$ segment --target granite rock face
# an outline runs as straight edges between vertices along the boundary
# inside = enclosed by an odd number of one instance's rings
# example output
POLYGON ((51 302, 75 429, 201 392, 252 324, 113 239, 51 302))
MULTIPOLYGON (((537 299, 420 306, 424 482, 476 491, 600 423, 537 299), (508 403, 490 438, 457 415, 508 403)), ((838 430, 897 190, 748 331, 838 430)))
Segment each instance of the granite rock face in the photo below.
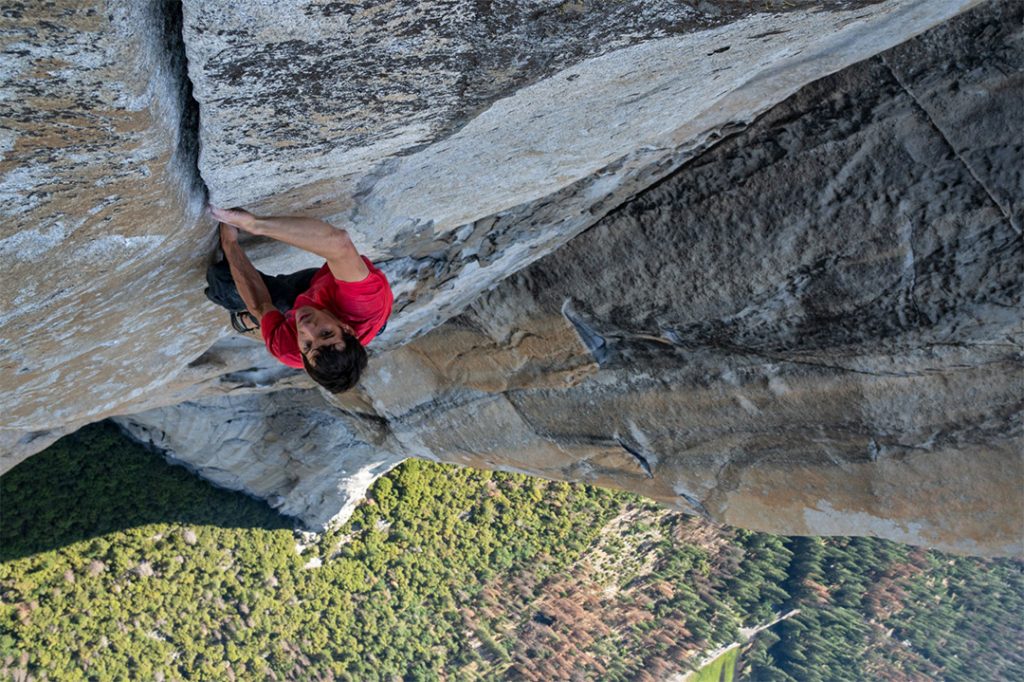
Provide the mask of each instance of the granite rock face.
POLYGON ((205 200, 196 168, 196 139, 182 132, 195 126, 180 40, 180 17, 161 3, 125 2, 98 4, 68 3, 4 9, 0 45, 4 53, 3 106, 0 110, 0 254, 4 286, 0 295, 0 378, 5 454, 43 445, 58 433, 113 413, 131 400, 161 392, 169 379, 224 334, 217 318, 203 303, 199 282, 211 243, 209 225, 199 217, 205 200), (187 310, 191 323, 179 323, 187 310))
MULTIPOLYGON (((797 3, 787 14, 748 13, 749 3, 609 7, 559 5, 393 4, 297 2, 247 5, 245 14, 217 3, 167 4, 148 14, 114 3, 102 12, 54 10, 74 32, 16 17, 3 40, 19 76, 8 87, 24 101, 3 144, 4 263, 13 267, 4 309, 2 469, 84 422, 114 414, 125 430, 221 485, 252 492, 316 528, 346 515, 375 477, 408 455, 623 488, 728 523, 782 533, 871 535, 977 554, 1021 554, 1024 519, 1022 441, 1021 220, 1022 16, 1012 2, 989 2, 906 43, 907 39, 978 2, 797 3), (213 201, 269 211, 318 213, 348 227, 395 283, 396 309, 359 390, 327 399, 303 375, 275 364, 255 341, 225 335, 224 315, 203 302, 201 277, 213 231, 200 212, 207 186, 213 201), (127 241, 96 258, 88 248, 112 234, 127 241), (66 278, 52 274, 68 261, 83 264, 66 278), (45 62, 52 42, 68 64, 45 62)), ((262 268, 278 272, 312 264, 275 244, 249 244, 262 268)))
POLYGON ((386 430, 381 421, 350 414, 340 414, 315 391, 294 389, 253 396, 230 396, 201 404, 188 403, 119 420, 129 435, 168 453, 188 453, 187 459, 177 460, 202 477, 222 487, 244 491, 265 499, 282 513, 301 518, 309 526, 322 527, 335 517, 349 515, 374 479, 405 459, 405 455, 390 451, 386 430), (340 464, 338 453, 345 453, 340 464))
POLYGON ((564 244, 613 208, 809 82, 893 46, 977 3, 963 0, 862 2, 769 3, 792 8, 784 13, 755 12, 747 2, 700 3, 701 10, 676 2, 632 2, 577 6, 572 3, 395 2, 385 6, 294 0, 254 13, 247 4, 241 16, 223 2, 185 3, 184 36, 200 114, 201 172, 215 204, 251 206, 270 213, 303 207, 345 225, 371 259, 385 260, 396 287, 396 314, 382 343, 390 347, 429 330, 458 312, 497 282, 564 244))
MULTIPOLYGON (((565 453, 538 462, 531 448, 498 448, 484 456, 491 465, 621 486, 737 525, 802 534, 863 533, 949 548, 1015 553, 1021 550, 1021 350, 1022 237, 959 153, 984 124, 967 105, 943 132, 917 103, 913 78, 897 79, 900 50, 809 86, 759 121, 610 215, 602 223, 477 301, 460 321, 502 335, 506 318, 528 319, 561 309, 577 327, 602 369, 574 388, 505 391, 509 409, 487 408, 492 418, 472 420, 480 442, 500 443, 497 434, 525 430, 565 453)), ((447 415, 468 409, 460 405, 416 430, 440 460, 467 456, 465 428, 452 443, 447 415)), ((1021 186, 1020 170, 1004 181, 1021 186)), ((961 87, 973 85, 959 73, 961 87)))
MULTIPOLYGON (((324 214, 347 226, 396 283, 397 311, 379 348, 395 347, 460 312, 476 295, 569 240, 616 205, 809 81, 896 44, 975 4, 977 0, 781 3, 794 11, 751 13, 744 2, 702 2, 701 9, 632 3, 585 7, 569 4, 400 3, 389 7, 314 1, 234 5, 170 0, 144 4, 115 0, 104 3, 59 2, 32 12, 13 7, 3 15, 4 109, 0 244, 4 267, 0 396, 4 469, 62 434, 92 420, 174 404, 194 379, 208 385, 219 368, 202 363, 211 345, 228 333, 223 314, 204 301, 201 278, 213 241, 213 225, 200 214, 207 194, 222 205, 245 204, 259 210, 324 214)), ((290 249, 256 247, 257 265, 274 272, 309 266, 310 260, 290 249)), ((271 372, 271 363, 253 351, 247 365, 271 372)))

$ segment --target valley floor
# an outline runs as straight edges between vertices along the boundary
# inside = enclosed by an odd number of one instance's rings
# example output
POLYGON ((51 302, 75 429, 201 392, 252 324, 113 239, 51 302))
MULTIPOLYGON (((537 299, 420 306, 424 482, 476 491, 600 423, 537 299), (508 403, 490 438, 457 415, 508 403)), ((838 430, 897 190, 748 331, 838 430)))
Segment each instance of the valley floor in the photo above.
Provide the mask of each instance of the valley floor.
POLYGON ((746 640, 750 629, 797 608, 799 612, 742 643, 731 663, 739 680, 1024 679, 1021 615, 1024 610, 1024 582, 1020 562, 961 558, 866 538, 786 538, 715 526, 631 496, 588 487, 410 460, 379 481, 348 524, 318 537, 295 531, 291 522, 252 498, 215 488, 128 441, 109 425, 95 425, 61 441, 0 478, 0 679, 459 680, 679 680, 715 649, 746 640))

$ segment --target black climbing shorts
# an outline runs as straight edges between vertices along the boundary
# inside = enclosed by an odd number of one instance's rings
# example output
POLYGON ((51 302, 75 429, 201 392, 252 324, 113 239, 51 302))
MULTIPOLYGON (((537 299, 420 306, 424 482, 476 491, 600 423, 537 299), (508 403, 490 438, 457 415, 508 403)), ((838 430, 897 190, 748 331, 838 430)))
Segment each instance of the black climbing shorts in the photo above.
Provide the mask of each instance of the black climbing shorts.
MULTIPOLYGON (((318 272, 320 268, 311 268, 289 274, 272 276, 258 271, 269 291, 273 304, 282 314, 291 309, 297 296, 308 290, 314 275, 318 272)), ((207 286, 204 292, 209 300, 233 313, 245 311, 246 306, 239 293, 230 272, 229 266, 226 260, 222 260, 208 267, 206 274, 207 286)))

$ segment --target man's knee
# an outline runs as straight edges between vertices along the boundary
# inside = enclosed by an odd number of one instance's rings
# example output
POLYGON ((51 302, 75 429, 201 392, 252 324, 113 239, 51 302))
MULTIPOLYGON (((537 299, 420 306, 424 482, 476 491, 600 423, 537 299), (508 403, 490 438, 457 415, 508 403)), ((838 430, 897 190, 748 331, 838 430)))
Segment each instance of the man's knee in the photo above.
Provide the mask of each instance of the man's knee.
POLYGON ((320 268, 312 268, 284 275, 270 276, 262 275, 274 304, 282 313, 292 308, 297 297, 309 289, 314 275, 318 272, 320 268))
POLYGON ((231 274, 227 261, 220 261, 209 266, 206 273, 207 286, 203 292, 210 301, 230 311, 235 312, 246 309, 246 307, 238 291, 231 274))

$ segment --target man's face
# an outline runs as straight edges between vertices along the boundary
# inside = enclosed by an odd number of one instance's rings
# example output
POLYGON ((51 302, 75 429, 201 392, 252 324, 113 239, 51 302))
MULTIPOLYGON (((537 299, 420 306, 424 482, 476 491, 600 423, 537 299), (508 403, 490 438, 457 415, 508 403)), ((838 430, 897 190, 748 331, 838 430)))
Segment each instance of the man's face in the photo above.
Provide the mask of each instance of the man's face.
POLYGON ((295 320, 299 350, 309 363, 315 366, 319 349, 330 346, 338 350, 344 350, 345 342, 342 337, 342 330, 354 336, 354 330, 348 325, 341 322, 330 312, 312 307, 306 306, 295 310, 295 320))

